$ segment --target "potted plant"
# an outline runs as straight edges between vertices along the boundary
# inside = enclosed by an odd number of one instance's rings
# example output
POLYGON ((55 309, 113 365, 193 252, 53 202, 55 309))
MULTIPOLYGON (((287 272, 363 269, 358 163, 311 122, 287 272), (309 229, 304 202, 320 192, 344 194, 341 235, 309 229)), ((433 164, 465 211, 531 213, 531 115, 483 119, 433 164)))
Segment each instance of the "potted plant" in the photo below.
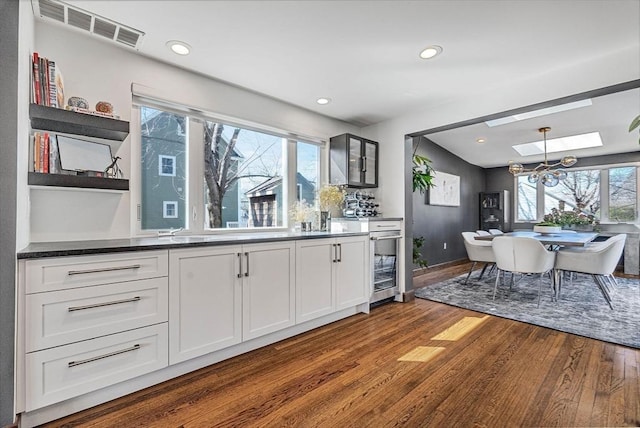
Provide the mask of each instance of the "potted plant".
MULTIPOLYGON (((413 191, 419 190, 421 194, 428 189, 434 186, 433 181, 433 169, 431 166, 431 160, 427 157, 418 155, 414 153, 412 159, 413 163, 412 170, 412 175, 413 191)), ((424 237, 419 236, 417 237, 413 237, 413 263, 422 268, 427 268, 427 261, 422 258, 421 249, 424 244, 424 237)))
POLYGON ((332 217, 336 218, 341 216, 341 211, 344 201, 344 197, 346 193, 343 186, 331 185, 326 185, 321 187, 318 193, 318 201, 320 210, 319 223, 319 229, 322 231, 330 231, 330 222, 332 217))

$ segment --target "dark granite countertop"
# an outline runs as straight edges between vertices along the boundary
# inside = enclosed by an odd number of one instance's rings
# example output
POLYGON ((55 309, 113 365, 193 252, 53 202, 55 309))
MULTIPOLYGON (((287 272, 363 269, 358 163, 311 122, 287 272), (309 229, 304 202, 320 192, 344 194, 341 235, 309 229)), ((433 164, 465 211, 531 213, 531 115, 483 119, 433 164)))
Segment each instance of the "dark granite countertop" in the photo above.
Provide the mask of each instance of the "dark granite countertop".
POLYGON ((199 247, 236 244, 244 244, 309 239, 367 235, 369 233, 363 232, 268 232, 198 235, 181 235, 162 237, 147 237, 124 239, 117 239, 31 243, 17 253, 17 259, 28 259, 109 253, 120 252, 199 247))

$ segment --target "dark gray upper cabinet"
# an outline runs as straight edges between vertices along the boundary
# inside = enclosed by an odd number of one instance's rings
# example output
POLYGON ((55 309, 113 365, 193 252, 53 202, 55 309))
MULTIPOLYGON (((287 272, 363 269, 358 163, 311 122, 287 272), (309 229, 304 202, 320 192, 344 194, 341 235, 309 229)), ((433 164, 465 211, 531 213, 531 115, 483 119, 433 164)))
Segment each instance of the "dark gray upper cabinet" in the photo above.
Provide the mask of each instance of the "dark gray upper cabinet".
POLYGON ((337 185, 345 185, 356 188, 373 188, 378 186, 378 143, 352 134, 341 134, 330 139, 330 184, 337 185))

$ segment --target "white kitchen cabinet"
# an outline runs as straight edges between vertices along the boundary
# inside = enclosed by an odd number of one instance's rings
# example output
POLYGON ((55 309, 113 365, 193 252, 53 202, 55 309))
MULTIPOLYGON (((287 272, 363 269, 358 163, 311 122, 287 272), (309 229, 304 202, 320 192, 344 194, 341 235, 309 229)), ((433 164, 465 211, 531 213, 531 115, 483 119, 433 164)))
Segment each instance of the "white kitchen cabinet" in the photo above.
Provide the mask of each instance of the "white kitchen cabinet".
POLYGON ((323 316, 344 308, 361 304, 369 301, 368 285, 368 236, 363 236, 298 241, 296 249, 296 316, 297 322, 303 322, 323 316))
POLYGON ((19 265, 20 276, 18 320, 20 369, 17 383, 18 395, 24 398, 24 409, 30 411, 115 384, 166 367, 168 363, 168 277, 168 252, 160 250, 115 253, 109 254, 44 258, 21 261, 19 265))
POLYGON ((173 364, 225 348, 238 343, 295 325, 294 296, 294 242, 285 242, 170 250, 170 307, 169 311, 170 329, 170 363, 173 364))
POLYGON ((242 337, 242 300, 240 262, 242 255, 242 246, 216 247, 170 250, 170 287, 169 328, 170 340, 169 359, 171 365, 242 342, 242 337))
POLYGON ((291 241, 243 245, 243 282, 242 286, 243 318, 243 340, 248 340, 295 325, 295 242, 291 241))
POLYGON ((337 239, 338 261, 335 265, 336 297, 336 310, 357 305, 362 303, 369 302, 371 291, 369 284, 369 236, 357 236, 355 237, 346 237, 337 239))

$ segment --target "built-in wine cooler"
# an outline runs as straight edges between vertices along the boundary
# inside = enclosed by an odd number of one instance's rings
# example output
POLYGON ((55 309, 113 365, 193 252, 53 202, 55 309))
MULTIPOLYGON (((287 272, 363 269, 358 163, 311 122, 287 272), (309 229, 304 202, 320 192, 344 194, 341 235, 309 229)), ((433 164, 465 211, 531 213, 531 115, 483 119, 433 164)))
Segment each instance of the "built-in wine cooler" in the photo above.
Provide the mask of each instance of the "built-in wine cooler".
POLYGON ((399 247, 402 236, 400 230, 379 230, 370 232, 371 246, 371 258, 372 268, 371 272, 372 290, 371 303, 378 302, 395 297, 399 293, 398 275, 399 247))
POLYGON ((371 291, 370 304, 385 302, 400 299, 399 266, 401 262, 400 257, 400 247, 402 239, 402 218, 368 218, 345 218, 332 220, 332 230, 338 232, 350 231, 359 232, 369 232, 370 240, 370 277, 371 291))

